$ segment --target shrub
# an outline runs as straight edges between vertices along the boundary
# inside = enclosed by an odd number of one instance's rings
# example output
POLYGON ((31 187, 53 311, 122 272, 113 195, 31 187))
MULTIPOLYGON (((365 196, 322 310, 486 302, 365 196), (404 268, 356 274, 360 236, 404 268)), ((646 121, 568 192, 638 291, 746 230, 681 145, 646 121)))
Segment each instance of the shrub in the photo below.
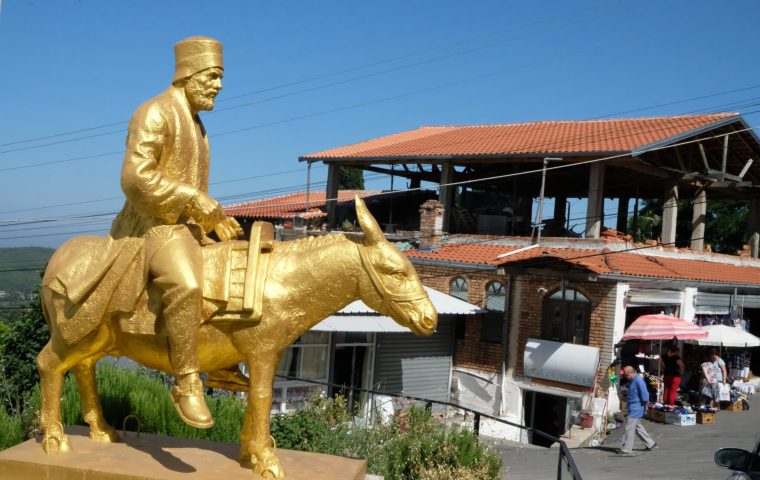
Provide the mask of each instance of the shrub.
POLYGON ((24 426, 20 416, 13 416, 9 415, 4 408, 0 407, 0 451, 22 442, 24 438, 24 426))
POLYGON ((415 407, 396 414, 388 425, 379 424, 369 428, 359 428, 345 422, 346 415, 344 399, 337 397, 333 399, 315 401, 308 409, 285 415, 278 415, 273 419, 271 432, 279 447, 330 454, 366 458, 368 462, 368 472, 383 476, 388 480, 404 480, 461 479, 485 480, 498 478, 501 462, 500 456, 486 450, 479 444, 474 433, 466 429, 446 428, 433 418, 428 410, 415 407))

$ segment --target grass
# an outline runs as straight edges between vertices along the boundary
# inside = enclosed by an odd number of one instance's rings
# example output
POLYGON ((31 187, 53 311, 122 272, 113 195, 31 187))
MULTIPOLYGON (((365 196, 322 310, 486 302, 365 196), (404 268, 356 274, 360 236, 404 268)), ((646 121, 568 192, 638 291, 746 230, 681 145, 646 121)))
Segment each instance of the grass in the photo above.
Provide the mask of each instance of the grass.
MULTIPOLYGON (((498 478, 502 458, 479 444, 474 433, 466 429, 445 427, 425 409, 413 407, 397 413, 387 424, 378 423, 370 428, 354 426, 349 420, 344 398, 315 399, 307 409, 271 418, 271 432, 279 448, 292 449, 368 459, 368 473, 384 476, 386 480, 452 480, 456 479, 489 480, 498 478)), ((214 428, 196 429, 188 426, 180 420, 172 404, 166 378, 145 369, 132 370, 103 365, 97 370, 97 381, 106 420, 119 430, 128 414, 139 418, 141 432, 191 439, 203 439, 237 444, 244 416, 245 403, 230 394, 206 398, 215 421, 214 428)), ((39 388, 32 395, 24 418, 11 416, 0 408, 0 449, 4 449, 38 433, 39 388)), ((62 400, 62 416, 64 425, 82 424, 79 397, 73 376, 65 379, 62 400)), ((128 428, 136 429, 135 423, 130 422, 128 428)))

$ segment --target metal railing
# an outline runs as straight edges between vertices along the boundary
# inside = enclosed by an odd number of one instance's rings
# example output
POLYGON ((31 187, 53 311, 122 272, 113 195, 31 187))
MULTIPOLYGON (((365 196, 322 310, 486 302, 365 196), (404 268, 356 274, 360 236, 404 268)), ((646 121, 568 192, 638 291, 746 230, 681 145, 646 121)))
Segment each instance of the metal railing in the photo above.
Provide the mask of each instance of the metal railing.
MULTIPOLYGON (((537 435, 552 442, 559 443, 558 453, 557 480, 582 480, 582 476, 578 470, 569 448, 562 439, 533 428, 522 425, 457 404, 407 395, 403 395, 381 391, 372 390, 320 381, 306 379, 284 375, 276 375, 278 378, 319 385, 350 392, 349 404, 352 404, 354 392, 366 393, 373 396, 378 395, 401 399, 411 400, 425 404, 426 409, 432 410, 434 404, 461 410, 468 412, 473 415, 473 430, 476 436, 480 435, 481 420, 484 418, 529 432, 533 435, 537 435)), ((375 408, 370 408, 370 413, 374 412, 375 408)))

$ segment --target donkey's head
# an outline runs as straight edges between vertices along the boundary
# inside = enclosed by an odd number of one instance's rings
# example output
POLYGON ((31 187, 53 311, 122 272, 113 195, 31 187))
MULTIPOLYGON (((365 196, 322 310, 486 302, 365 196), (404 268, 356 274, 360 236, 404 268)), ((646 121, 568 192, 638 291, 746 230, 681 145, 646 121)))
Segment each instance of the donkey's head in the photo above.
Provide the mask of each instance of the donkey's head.
POLYGON ((424 290, 415 270, 404 254, 386 240, 378 224, 361 199, 355 198, 357 218, 364 234, 363 242, 358 248, 367 277, 359 279, 359 297, 369 306, 380 313, 389 316, 401 325, 410 329, 417 335, 431 335, 437 326, 437 313, 424 290))

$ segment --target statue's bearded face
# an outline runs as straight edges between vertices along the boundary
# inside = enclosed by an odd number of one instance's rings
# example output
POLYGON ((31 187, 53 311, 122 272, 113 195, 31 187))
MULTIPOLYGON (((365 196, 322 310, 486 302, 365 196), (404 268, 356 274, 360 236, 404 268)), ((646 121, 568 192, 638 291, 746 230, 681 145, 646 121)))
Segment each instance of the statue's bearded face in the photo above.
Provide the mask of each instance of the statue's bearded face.
POLYGON ((223 69, 214 67, 202 71, 190 76, 184 86, 185 95, 193 111, 210 110, 214 109, 214 99, 222 88, 223 69))

